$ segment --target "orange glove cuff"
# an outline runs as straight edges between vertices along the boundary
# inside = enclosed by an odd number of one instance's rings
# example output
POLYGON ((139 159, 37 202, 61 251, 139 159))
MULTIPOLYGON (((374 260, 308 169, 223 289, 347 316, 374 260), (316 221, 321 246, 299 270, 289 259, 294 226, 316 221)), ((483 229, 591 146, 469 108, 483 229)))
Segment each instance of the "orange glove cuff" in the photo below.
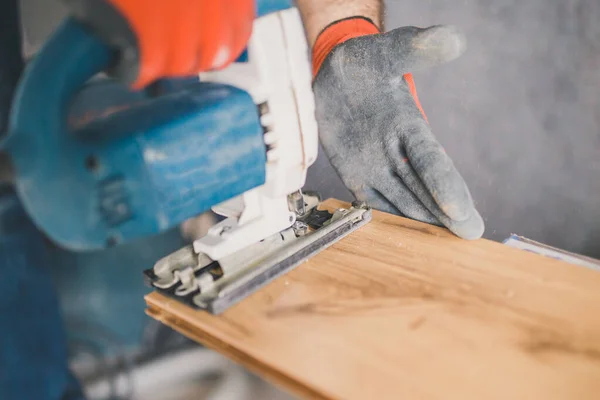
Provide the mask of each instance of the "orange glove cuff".
POLYGON ((334 22, 325 28, 319 35, 313 47, 313 53, 312 57, 313 65, 313 79, 315 78, 321 66, 329 54, 336 46, 341 44, 350 39, 362 36, 381 33, 378 27, 370 20, 363 17, 357 16, 334 22))
MULTIPOLYGON (((337 46, 353 38, 381 33, 379 29, 372 21, 363 17, 357 16, 334 22, 325 28, 319 35, 313 47, 313 54, 312 58, 313 64, 313 79, 315 79, 323 63, 332 50, 337 46)), ((416 105, 427 123, 428 119, 423 109, 418 96, 413 77, 411 73, 405 73, 404 77, 416 105)))

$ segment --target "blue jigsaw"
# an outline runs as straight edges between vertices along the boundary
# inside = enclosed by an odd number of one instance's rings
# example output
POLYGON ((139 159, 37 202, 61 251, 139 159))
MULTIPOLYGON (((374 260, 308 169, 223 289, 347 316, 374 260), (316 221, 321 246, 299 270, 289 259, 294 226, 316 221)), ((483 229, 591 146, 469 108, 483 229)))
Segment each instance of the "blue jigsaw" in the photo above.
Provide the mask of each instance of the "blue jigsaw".
POLYGON ((370 209, 362 203, 331 213, 316 210, 319 198, 302 194, 308 168, 317 158, 318 144, 307 42, 299 13, 288 1, 259 1, 259 13, 244 57, 222 71, 202 73, 199 80, 158 96, 145 92, 132 94, 130 103, 108 104, 101 114, 72 116, 73 102, 107 81, 98 75, 110 66, 114 55, 110 48, 73 19, 67 19, 28 65, 15 96, 9 122, 9 135, 0 145, 11 157, 19 197, 36 226, 61 246, 76 250, 100 249, 162 232, 210 209, 226 218, 188 246, 157 262, 146 274, 150 285, 197 307, 218 313, 370 220, 370 209))

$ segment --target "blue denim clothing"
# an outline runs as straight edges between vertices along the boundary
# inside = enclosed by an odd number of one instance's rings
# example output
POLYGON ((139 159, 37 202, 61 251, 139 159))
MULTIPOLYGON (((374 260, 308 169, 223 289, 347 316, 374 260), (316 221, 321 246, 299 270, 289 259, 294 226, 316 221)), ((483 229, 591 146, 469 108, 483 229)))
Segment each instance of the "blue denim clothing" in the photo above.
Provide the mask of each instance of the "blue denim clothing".
MULTIPOLYGON (((143 321, 143 301, 140 286, 142 281, 140 264, 150 268, 149 263, 181 245, 178 236, 173 232, 127 249, 115 250, 105 255, 74 255, 55 249, 49 254, 43 235, 37 230, 22 208, 16 195, 10 186, 0 183, 0 400, 60 400, 83 399, 82 389, 68 369, 67 339, 53 279, 57 279, 62 298, 69 315, 85 309, 92 309, 90 300, 74 304, 71 300, 78 297, 73 286, 86 293, 90 285, 107 300, 100 307, 109 316, 93 310, 97 318, 109 326, 121 320, 120 336, 137 336, 143 321), (122 281, 115 287, 109 278, 98 280, 96 274, 110 274, 108 265, 115 269, 124 267, 127 278, 139 273, 139 282, 133 278, 122 281), (110 287, 113 292, 103 292, 103 286, 110 287), (117 302, 125 300, 125 306, 119 308, 117 302), (139 303, 129 301, 133 295, 139 303), (134 321, 129 325, 121 321, 134 321), (50 265, 55 261, 62 265, 50 265), (120 291, 123 296, 113 294, 120 291), (70 274, 73 270, 81 273, 70 274)), ((23 67, 18 6, 18 0, 0 0, 0 139, 4 133, 14 89, 23 67)), ((257 0, 259 15, 291 7, 292 0, 257 0)))
POLYGON ((0 396, 2 400, 23 399, 72 399, 83 398, 78 385, 69 372, 67 361, 67 350, 65 333, 59 311, 57 298, 49 271, 44 239, 26 215, 12 189, 6 185, 0 187, 0 396))

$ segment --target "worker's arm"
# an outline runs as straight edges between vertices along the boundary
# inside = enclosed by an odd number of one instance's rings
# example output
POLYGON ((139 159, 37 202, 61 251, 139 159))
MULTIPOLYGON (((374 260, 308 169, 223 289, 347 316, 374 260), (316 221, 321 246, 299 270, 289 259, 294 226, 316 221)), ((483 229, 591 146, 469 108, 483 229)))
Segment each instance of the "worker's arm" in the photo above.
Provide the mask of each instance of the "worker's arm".
POLYGON ((382 2, 378 0, 297 0, 313 51, 314 90, 320 139, 328 158, 346 185, 358 199, 366 201, 376 208, 433 224, 443 224, 459 236, 470 239, 479 238, 484 230, 483 220, 476 210, 465 182, 442 147, 433 135, 426 116, 418 99, 411 72, 433 66, 457 58, 465 50, 465 38, 454 26, 436 26, 425 29, 406 27, 382 33, 382 2))
MULTIPOLYGON (((321 142, 331 162, 348 188, 359 198, 377 208, 427 222, 444 225, 461 237, 476 238, 483 233, 483 221, 475 209, 465 182, 432 134, 426 118, 417 98, 411 72, 456 58, 464 51, 464 38, 455 28, 440 26, 424 29, 407 27, 381 34, 382 5, 380 0, 298 0, 313 50, 314 88, 321 142)), ((142 87, 159 78, 190 75, 201 71, 224 67, 238 56, 246 45, 255 15, 255 1, 251 0, 170 2, 164 1, 144 2, 137 0, 64 0, 70 3, 73 14, 105 40, 122 51, 113 73, 135 87, 142 87)))
POLYGON ((379 29, 383 29, 383 7, 382 0, 297 0, 297 4, 302 16, 310 45, 312 46, 320 32, 326 27, 332 23, 343 19, 357 16, 361 16, 367 18, 375 24, 379 29))

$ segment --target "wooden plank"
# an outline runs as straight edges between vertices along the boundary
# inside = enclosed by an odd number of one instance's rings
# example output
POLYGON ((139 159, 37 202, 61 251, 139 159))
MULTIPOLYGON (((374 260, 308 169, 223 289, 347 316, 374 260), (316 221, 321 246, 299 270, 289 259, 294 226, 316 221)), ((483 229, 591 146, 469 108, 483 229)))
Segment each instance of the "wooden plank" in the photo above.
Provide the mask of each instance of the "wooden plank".
MULTIPOLYGON (((294 393, 309 398, 364 399, 429 398, 516 399, 571 399, 600 398, 600 273, 484 240, 469 242, 456 238, 443 229, 375 211, 371 223, 276 281, 219 317, 196 311, 155 292, 147 296, 148 314, 294 393)), ((329 199, 327 208, 339 207, 342 203, 329 199)))

